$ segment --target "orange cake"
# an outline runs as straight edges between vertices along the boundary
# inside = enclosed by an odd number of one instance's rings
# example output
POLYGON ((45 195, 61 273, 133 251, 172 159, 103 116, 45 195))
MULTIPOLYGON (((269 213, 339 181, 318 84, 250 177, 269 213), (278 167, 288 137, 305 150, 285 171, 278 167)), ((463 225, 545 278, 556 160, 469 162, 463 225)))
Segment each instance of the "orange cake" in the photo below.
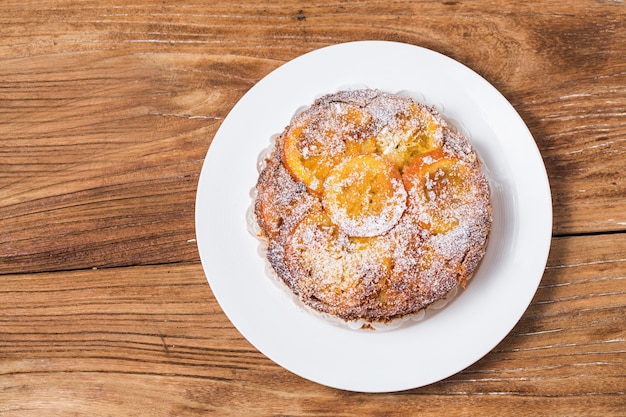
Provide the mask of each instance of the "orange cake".
POLYGON ((261 234, 268 244, 267 258, 277 275, 304 304, 318 311, 347 320, 364 320, 370 322, 386 322, 418 312, 443 297, 458 285, 465 286, 484 254, 491 223, 491 209, 488 181, 481 169, 481 163, 466 137, 453 130, 433 108, 418 103, 410 98, 369 89, 338 92, 322 97, 296 116, 277 139, 257 182, 254 210, 261 234))

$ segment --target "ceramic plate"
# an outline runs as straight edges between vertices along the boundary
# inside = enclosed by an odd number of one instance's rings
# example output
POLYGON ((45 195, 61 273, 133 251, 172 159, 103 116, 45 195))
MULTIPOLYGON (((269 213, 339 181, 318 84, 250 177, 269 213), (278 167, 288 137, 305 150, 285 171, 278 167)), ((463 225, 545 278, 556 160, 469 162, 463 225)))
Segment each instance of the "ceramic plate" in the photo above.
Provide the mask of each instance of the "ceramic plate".
POLYGON ((532 136, 515 110, 495 88, 474 72, 453 59, 420 47, 393 42, 364 41, 334 45, 305 54, 276 69, 248 91, 230 112, 212 141, 199 178, 196 206, 196 232, 201 262, 214 295, 228 317, 245 338, 270 359, 290 371, 312 381, 340 389, 365 392, 390 392, 420 387, 443 379, 465 369, 493 349, 511 330, 527 308, 543 275, 551 239, 552 214, 550 190, 544 165, 532 136), (322 95, 357 86, 375 88, 394 93, 412 94, 428 104, 435 105, 445 117, 460 123, 483 161, 490 179, 494 220, 486 254, 469 285, 448 306, 422 321, 393 330, 379 331, 354 330, 328 322, 301 309, 266 276, 266 261, 259 254, 259 241, 248 232, 246 214, 251 204, 251 193, 258 177, 257 160, 274 136, 282 131, 296 111, 322 95))

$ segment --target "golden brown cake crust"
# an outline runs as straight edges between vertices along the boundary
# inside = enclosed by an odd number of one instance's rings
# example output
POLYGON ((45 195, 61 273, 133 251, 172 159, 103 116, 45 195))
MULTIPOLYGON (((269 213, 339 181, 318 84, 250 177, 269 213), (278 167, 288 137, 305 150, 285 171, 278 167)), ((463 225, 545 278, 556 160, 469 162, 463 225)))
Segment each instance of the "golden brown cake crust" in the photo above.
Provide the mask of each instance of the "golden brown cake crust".
POLYGON ((417 312, 443 297, 458 284, 465 286, 483 257, 491 223, 491 211, 488 180, 480 168, 480 162, 466 137, 452 130, 437 112, 408 98, 379 91, 366 89, 340 92, 322 97, 294 118, 279 137, 259 177, 256 188, 255 212, 262 236, 268 243, 267 258, 278 276, 310 308, 347 320, 363 319, 373 322, 385 322, 417 312))

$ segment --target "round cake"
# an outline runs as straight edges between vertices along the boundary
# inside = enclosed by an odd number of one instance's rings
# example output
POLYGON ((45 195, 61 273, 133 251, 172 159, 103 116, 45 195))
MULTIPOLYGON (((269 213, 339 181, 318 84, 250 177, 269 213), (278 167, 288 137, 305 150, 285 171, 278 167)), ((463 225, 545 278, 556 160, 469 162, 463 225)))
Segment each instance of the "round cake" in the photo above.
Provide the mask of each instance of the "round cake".
POLYGON ((443 297, 458 285, 465 286, 484 254, 491 223, 491 210, 488 180, 481 169, 481 163, 467 137, 453 130, 434 109, 416 102, 411 98, 370 89, 337 92, 321 97, 305 110, 297 114, 277 139, 257 181, 254 210, 262 238, 267 241, 267 258, 277 275, 302 302, 315 310, 349 321, 386 322, 418 312, 443 297))

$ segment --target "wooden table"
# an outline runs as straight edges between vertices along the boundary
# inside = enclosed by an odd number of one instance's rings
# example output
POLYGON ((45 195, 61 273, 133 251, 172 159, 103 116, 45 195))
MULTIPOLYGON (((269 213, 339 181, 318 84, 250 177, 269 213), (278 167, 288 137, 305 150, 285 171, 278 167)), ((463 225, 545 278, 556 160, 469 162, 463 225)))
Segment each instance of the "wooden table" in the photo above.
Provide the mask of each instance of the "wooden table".
POLYGON ((48 2, 4 0, 0 8, 0 275, 0 416, 102 415, 165 416, 226 415, 335 416, 440 415, 625 416, 626 410, 626 54, 625 5, 621 0, 553 2, 547 1, 286 2, 73 0, 48 2), (423 46, 455 58, 485 77, 512 103, 532 132, 549 173, 554 207, 553 238, 548 264, 533 302, 510 334, 489 354, 464 371, 430 386, 393 394, 364 394, 331 389, 293 375, 259 353, 235 330, 215 300, 200 265, 194 230, 194 201, 199 172, 212 139, 225 116, 248 89, 281 64, 311 50, 336 43, 367 39, 393 40, 423 46))

